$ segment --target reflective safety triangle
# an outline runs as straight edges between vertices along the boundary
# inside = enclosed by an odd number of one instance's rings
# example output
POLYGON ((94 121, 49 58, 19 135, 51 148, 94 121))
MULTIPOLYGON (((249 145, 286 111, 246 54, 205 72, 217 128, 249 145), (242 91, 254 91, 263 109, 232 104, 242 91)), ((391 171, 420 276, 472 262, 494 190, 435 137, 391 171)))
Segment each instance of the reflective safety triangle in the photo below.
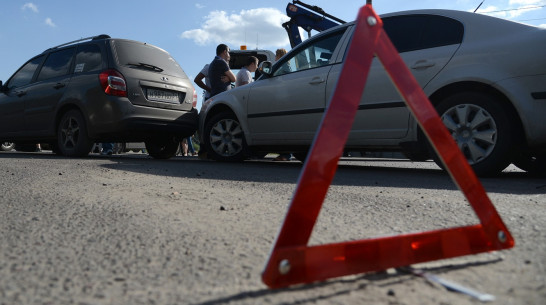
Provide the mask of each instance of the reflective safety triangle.
POLYGON ((380 270, 423 262, 510 248, 514 246, 514 240, 487 195, 472 169, 443 124, 437 113, 413 76, 402 60, 383 29, 383 23, 369 4, 360 9, 355 29, 338 83, 299 178, 298 184, 282 226, 262 275, 262 281, 272 289, 300 283, 308 283, 346 275, 380 270), (403 97, 407 105, 441 158, 447 170, 474 210, 480 222, 474 225, 377 238, 312 246, 307 245, 329 187, 336 171, 363 92, 374 54, 378 57, 403 97))

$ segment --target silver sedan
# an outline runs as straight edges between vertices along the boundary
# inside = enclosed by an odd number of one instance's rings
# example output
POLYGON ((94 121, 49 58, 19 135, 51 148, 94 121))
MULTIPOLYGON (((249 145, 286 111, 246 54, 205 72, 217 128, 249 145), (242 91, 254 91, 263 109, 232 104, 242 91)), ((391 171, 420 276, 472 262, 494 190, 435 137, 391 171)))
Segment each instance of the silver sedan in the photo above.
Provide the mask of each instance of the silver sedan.
MULTIPOLYGON (((418 10, 381 15, 385 29, 400 55, 437 110, 447 128, 477 174, 483 176, 495 175, 512 163, 527 171, 544 175, 546 171, 546 59, 546 29, 535 27, 474 13, 445 10, 418 10)), ((252 84, 222 93, 205 102, 200 114, 200 133, 202 142, 210 158, 223 161, 240 161, 254 154, 292 152, 299 160, 304 160, 336 85, 354 29, 355 23, 348 23, 318 34, 299 45, 273 65, 268 62, 262 63, 262 76, 252 84)), ((441 164, 380 62, 375 58, 372 62, 370 73, 345 150, 350 151, 400 151, 413 160, 432 159, 441 164)))

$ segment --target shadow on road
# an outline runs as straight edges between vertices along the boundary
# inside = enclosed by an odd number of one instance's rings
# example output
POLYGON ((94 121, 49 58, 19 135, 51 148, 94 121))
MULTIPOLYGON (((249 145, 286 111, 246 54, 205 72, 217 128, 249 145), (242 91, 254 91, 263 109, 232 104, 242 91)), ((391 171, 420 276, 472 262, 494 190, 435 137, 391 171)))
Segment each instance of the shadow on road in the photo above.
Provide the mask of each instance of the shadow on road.
MULTIPOLYGON (((297 161, 287 162, 273 162, 269 159, 251 160, 240 163, 229 163, 201 160, 196 157, 175 157, 168 160, 159 160, 153 159, 143 154, 127 154, 108 156, 102 156, 93 154, 84 158, 74 159, 62 157, 46 153, 34 153, 4 152, 0 154, 0 159, 26 158, 33 159, 64 159, 68 161, 90 160, 103 161, 97 165, 110 169, 144 174, 201 179, 232 180, 251 182, 280 183, 291 183, 296 184, 303 164, 297 161)), ((447 173, 439 168, 431 162, 410 162, 406 160, 396 160, 343 158, 335 175, 332 185, 349 186, 374 186, 450 190, 457 190, 456 186, 447 173)), ((546 178, 539 178, 531 176, 524 172, 504 172, 493 178, 481 178, 480 180, 487 192, 514 194, 546 194, 546 178)))
MULTIPOLYGON (((336 278, 326 281, 302 285, 298 285, 286 288, 278 289, 263 289, 252 291, 247 291, 203 302, 197 303, 195 305, 214 305, 227 304, 233 302, 247 302, 264 297, 282 294, 287 294, 299 291, 312 291, 312 296, 303 299, 293 300, 289 302, 278 304, 313 304, 319 301, 323 301, 341 295, 345 295, 357 290, 364 290, 369 284, 380 287, 388 287, 414 279, 414 275, 412 275, 408 268, 399 268, 396 273, 392 274, 385 272, 379 272, 356 275, 352 277, 336 278), (333 289, 323 290, 317 288, 328 287, 333 289)), ((434 273, 435 275, 448 273, 452 271, 494 264, 502 261, 502 259, 497 258, 484 261, 453 264, 447 264, 439 267, 423 268, 419 269, 419 271, 430 273, 434 273)))

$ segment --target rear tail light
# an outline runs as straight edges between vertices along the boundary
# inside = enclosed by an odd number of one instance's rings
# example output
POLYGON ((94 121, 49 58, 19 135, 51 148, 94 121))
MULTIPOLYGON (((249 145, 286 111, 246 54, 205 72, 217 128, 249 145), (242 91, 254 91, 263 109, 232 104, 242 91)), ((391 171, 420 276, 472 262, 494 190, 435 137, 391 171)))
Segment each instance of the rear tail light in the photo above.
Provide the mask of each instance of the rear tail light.
POLYGON ((121 73, 113 69, 109 69, 102 72, 99 76, 100 83, 103 89, 106 94, 116 96, 127 97, 127 87, 125 79, 121 73))
POLYGON ((195 88, 193 91, 193 98, 192 107, 195 108, 196 108, 197 104, 197 94, 195 88))

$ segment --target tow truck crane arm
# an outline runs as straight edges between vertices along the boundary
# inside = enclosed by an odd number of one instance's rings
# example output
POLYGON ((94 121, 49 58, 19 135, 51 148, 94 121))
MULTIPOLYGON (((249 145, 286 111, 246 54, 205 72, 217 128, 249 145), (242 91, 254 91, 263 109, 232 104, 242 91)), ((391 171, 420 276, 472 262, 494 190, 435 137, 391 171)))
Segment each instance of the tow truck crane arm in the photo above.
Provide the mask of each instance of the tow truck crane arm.
POLYGON ((325 13, 323 9, 319 7, 309 5, 297 0, 292 1, 294 2, 288 4, 286 10, 287 15, 291 18, 290 20, 282 24, 282 25, 286 30, 288 34, 290 42, 292 48, 302 42, 301 36, 299 31, 299 27, 303 28, 310 35, 311 29, 319 32, 347 22, 326 13, 325 13))

